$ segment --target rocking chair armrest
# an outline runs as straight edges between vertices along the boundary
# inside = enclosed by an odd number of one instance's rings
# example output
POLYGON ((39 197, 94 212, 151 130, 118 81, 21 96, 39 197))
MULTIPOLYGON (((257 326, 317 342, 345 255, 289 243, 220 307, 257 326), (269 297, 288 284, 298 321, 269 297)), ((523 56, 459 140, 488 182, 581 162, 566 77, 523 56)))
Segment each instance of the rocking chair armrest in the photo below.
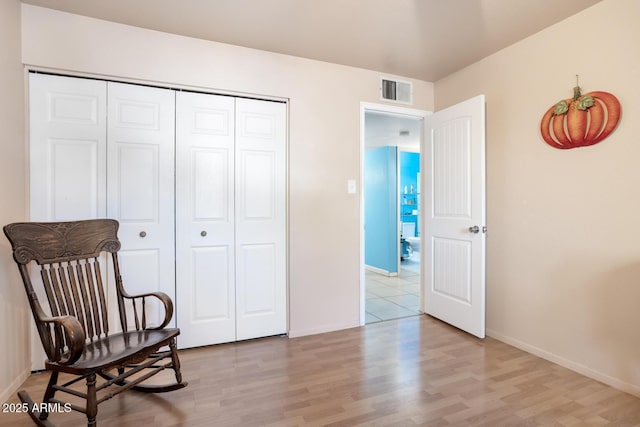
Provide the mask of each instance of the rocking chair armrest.
POLYGON ((162 329, 169 324, 173 315, 173 302, 167 294, 163 292, 158 291, 148 293, 133 295, 124 295, 125 298, 133 299, 150 297, 154 297, 159 299, 162 303, 164 307, 165 313, 164 320, 159 326, 155 327, 148 327, 144 329, 151 330, 158 330, 162 329))
POLYGON ((69 365, 75 363, 81 356, 84 350, 86 337, 82 326, 78 319, 72 316, 59 316, 55 317, 43 317, 39 319, 44 323, 54 323, 55 336, 50 341, 51 349, 45 349, 47 354, 51 361, 64 365, 69 365), (64 352, 65 343, 68 348, 68 352, 64 352))

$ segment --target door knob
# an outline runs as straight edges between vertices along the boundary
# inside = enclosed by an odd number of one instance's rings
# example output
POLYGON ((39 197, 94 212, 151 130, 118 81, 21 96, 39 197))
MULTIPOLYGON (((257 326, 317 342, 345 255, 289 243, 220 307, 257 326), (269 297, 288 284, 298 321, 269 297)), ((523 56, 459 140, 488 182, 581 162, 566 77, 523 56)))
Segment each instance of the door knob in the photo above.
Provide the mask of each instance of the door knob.
POLYGON ((207 233, 204 229, 203 232, 202 230, 200 234, 203 238, 204 237, 208 234, 207 233))
POLYGON ((141 231, 139 234, 140 237, 142 238, 146 237, 147 233, 145 231, 141 231))
POLYGON ((480 230, 479 226, 475 225, 476 226, 469 227, 469 232, 476 234, 480 232, 480 230))

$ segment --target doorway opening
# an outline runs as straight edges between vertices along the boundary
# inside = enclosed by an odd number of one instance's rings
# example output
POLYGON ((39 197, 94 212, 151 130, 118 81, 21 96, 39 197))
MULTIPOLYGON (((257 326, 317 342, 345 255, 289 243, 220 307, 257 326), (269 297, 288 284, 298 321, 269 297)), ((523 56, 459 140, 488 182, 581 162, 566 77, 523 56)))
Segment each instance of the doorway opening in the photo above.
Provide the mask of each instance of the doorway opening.
POLYGON ((429 112, 392 106, 362 103, 361 108, 361 165, 362 177, 361 210, 360 321, 361 325, 423 313, 422 292, 423 286, 421 260, 421 231, 423 224, 422 218, 420 188, 420 167, 422 163, 420 153, 423 142, 424 118, 429 112))

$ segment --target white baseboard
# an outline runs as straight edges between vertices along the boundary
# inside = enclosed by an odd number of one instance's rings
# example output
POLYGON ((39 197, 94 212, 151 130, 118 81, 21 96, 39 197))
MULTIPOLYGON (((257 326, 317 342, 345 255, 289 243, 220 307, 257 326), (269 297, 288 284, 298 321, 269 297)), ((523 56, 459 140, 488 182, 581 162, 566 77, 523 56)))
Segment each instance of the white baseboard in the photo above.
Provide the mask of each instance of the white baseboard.
POLYGON ((376 273, 390 277, 398 276, 398 272, 390 272, 386 270, 379 268, 367 265, 365 265, 365 269, 376 273))
POLYGON ((290 330, 287 335, 291 338, 302 337, 302 336, 313 335, 330 332, 358 327, 360 327, 360 323, 350 324, 338 324, 324 325, 314 328, 295 330, 290 330))
POLYGON ((586 366, 531 345, 510 337, 504 335, 490 329, 486 329, 486 335, 510 345, 547 360, 595 380, 640 398, 640 386, 625 382, 619 379, 600 372, 586 366))
POLYGON ((1 392, 0 397, 0 402, 4 403, 8 401, 13 394, 17 392, 20 387, 29 376, 32 372, 28 369, 26 369, 17 377, 14 380, 8 387, 1 392))

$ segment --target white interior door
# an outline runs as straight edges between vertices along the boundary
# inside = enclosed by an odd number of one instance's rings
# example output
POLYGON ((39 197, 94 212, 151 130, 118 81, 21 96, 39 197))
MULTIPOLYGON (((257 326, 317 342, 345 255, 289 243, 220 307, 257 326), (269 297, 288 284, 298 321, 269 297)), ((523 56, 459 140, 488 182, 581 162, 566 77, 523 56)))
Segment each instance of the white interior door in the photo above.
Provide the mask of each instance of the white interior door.
POLYGON ((286 333, 286 293, 286 105, 281 103, 238 98, 236 102, 236 175, 236 317, 237 339, 240 340, 286 333))
MULTIPOLYGON (((106 104, 106 82, 102 81, 29 73, 29 129, 30 133, 29 154, 29 183, 30 221, 65 221, 105 217, 106 211, 106 104)), ((45 354, 34 324, 32 330, 32 370, 44 369, 45 354)), ((47 300, 43 289, 37 285, 35 289, 41 302, 47 300)), ((34 268, 35 278, 40 274, 34 268)))
POLYGON ((424 247, 425 312, 481 338, 485 336, 485 139, 484 96, 481 95, 436 113, 426 118, 425 123, 426 133, 423 177, 425 221, 424 247))
POLYGON ((234 184, 234 115, 235 101, 233 97, 183 92, 178 92, 176 98, 176 272, 177 322, 182 331, 178 342, 181 348, 191 347, 235 341, 236 337, 235 257, 234 184))
MULTIPOLYGON (((124 284, 129 293, 134 294, 159 290, 175 299, 174 188, 174 150, 175 96, 172 90, 109 82, 108 86, 107 161, 107 214, 120 222, 119 236, 122 246, 119 256, 124 284)), ((153 303, 147 305, 149 324, 157 324, 161 319, 160 304, 153 303)))

